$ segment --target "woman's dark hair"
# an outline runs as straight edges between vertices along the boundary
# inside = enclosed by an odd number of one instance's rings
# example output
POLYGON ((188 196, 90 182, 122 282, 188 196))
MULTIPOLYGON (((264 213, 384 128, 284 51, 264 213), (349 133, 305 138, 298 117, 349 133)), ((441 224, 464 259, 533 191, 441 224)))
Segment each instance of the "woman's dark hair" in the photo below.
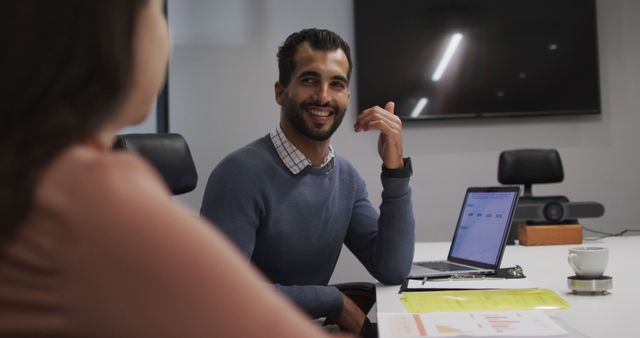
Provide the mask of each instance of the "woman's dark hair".
POLYGON ((347 77, 349 81, 351 74, 352 64, 349 44, 337 34, 332 31, 324 29, 308 28, 292 34, 286 39, 282 46, 280 46, 277 54, 279 71, 279 81, 285 88, 289 84, 292 74, 296 67, 294 58, 299 45, 305 42, 309 43, 312 49, 325 51, 341 49, 345 54, 347 58, 349 67, 347 77))
POLYGON ((73 143, 86 139, 115 114, 115 110, 129 88, 132 76, 134 31, 137 17, 146 0, 7 0, 0 3, 0 101, 0 242, 10 236, 27 216, 32 205, 36 182, 47 165, 62 151, 73 143))

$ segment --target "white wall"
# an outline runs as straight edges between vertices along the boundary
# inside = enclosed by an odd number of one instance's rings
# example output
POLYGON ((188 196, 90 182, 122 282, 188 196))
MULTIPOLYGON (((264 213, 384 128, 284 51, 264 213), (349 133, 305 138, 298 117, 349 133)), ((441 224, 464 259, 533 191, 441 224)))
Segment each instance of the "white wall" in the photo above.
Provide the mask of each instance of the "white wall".
MULTIPOLYGON (((640 135, 635 131, 640 125, 640 41, 640 2, 633 0, 598 0, 598 9, 602 102, 602 116, 545 117, 405 123, 405 152, 412 157, 415 171, 412 181, 417 237, 421 241, 438 241, 450 239, 465 188, 472 185, 497 185, 497 157, 502 150, 527 147, 556 148, 560 151, 565 170, 565 182, 534 187, 534 194, 563 194, 576 201, 594 200, 605 204, 606 214, 600 219, 584 219, 582 224, 595 229, 614 232, 627 228, 640 228, 637 218, 637 196, 640 191, 640 135)), ((175 0, 168 3, 174 41, 174 53, 170 71, 170 130, 184 134, 190 144, 200 175, 198 188, 181 199, 197 210, 209 172, 226 154, 273 130, 277 124, 279 111, 273 97, 273 85, 277 77, 276 50, 287 35, 304 27, 320 27, 332 29, 354 45, 353 10, 351 0, 175 0)), ((353 98, 343 125, 332 140, 337 152, 350 159, 366 180, 372 201, 376 204, 380 203, 379 160, 377 155, 375 134, 355 134, 350 127, 355 120, 356 85, 352 80, 353 98)), ((370 278, 351 255, 342 255, 334 281, 370 278)))

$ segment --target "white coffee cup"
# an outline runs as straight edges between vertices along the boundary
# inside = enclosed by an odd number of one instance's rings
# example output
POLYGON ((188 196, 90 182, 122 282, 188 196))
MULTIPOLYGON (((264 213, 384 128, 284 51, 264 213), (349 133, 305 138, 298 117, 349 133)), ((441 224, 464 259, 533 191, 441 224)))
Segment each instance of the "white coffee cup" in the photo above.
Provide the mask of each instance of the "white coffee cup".
POLYGON ((568 260, 569 264, 576 274, 576 276, 584 278, 598 278, 602 277, 606 268, 608 261, 608 248, 602 247, 576 247, 569 249, 569 253, 568 260))

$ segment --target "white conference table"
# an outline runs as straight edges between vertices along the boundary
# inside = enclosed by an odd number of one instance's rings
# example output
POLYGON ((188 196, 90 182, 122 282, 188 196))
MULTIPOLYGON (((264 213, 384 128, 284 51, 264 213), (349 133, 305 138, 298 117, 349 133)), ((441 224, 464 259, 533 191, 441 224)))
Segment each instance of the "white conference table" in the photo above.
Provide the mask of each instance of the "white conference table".
MULTIPOLYGON (((584 241, 582 246, 603 246, 609 248, 609 261, 605 275, 613 277, 613 287, 607 295, 572 295, 567 285, 567 277, 574 274, 567 262, 568 249, 579 245, 527 246, 511 245, 506 248, 501 265, 502 267, 521 266, 526 277, 539 287, 553 290, 571 304, 571 309, 548 312, 555 320, 566 326, 574 336, 599 337, 640 337, 640 288, 636 290, 640 285, 640 236, 607 238, 593 241, 584 241)), ((399 299, 399 286, 386 286, 379 284, 376 289, 377 297, 377 313, 401 313, 406 312, 399 299)), ((415 261, 442 259, 446 257, 450 243, 446 242, 416 243, 415 261)))

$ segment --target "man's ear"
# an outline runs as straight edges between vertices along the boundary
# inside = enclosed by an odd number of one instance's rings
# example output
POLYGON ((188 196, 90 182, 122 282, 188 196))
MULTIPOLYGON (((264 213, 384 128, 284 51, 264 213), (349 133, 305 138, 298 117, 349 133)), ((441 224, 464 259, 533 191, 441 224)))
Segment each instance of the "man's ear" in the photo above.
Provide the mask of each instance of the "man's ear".
POLYGON ((282 106, 283 100, 284 86, 278 81, 276 81, 274 85, 275 97, 275 99, 278 105, 282 106))

